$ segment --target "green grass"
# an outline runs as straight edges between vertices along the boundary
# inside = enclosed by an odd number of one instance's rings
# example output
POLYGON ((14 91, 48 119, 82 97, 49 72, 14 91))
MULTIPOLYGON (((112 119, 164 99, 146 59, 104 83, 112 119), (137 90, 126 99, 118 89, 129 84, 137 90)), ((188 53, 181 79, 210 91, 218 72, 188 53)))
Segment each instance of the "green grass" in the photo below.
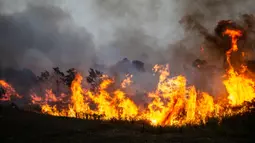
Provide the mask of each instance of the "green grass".
POLYGON ((255 142, 255 133, 254 129, 255 115, 254 113, 250 113, 240 116, 236 116, 224 119, 220 125, 219 125, 217 120, 212 119, 205 125, 196 126, 174 127, 153 127, 148 125, 144 125, 144 129, 142 124, 137 122, 131 123, 120 121, 114 123, 110 122, 102 121, 83 120, 60 117, 55 117, 17 110, 4 107, 0 114, 0 122, 1 126, 0 141, 2 143, 6 142, 15 143, 30 143, 28 142, 37 143, 79 143, 91 142, 128 143, 150 143, 154 142, 157 143, 161 142, 170 143, 213 143, 217 142, 222 143, 238 143, 255 142))

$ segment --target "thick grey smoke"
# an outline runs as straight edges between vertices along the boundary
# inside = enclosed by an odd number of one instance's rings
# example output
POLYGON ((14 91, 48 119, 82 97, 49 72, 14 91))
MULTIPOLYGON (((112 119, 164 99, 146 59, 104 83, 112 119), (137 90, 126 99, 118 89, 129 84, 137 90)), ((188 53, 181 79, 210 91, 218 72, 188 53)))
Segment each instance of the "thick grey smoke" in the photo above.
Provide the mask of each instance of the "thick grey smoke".
POLYGON ((250 14, 254 13, 253 5, 255 4, 254 0, 197 0, 193 1, 187 0, 133 0, 126 1, 120 0, 89 0, 83 1, 79 0, 75 0, 64 5, 65 8, 72 12, 72 14, 77 23, 86 27, 95 37, 94 42, 97 48, 107 52, 100 56, 102 61, 115 61, 121 57, 127 57, 131 59, 142 59, 144 62, 157 63, 171 62, 172 67, 178 66, 181 64, 176 62, 175 57, 181 62, 189 61, 200 56, 198 53, 204 37, 193 31, 187 31, 179 22, 183 16, 189 15, 208 30, 208 32, 212 33, 218 21, 225 19, 238 19, 241 14, 249 13, 250 14), (183 50, 179 50, 181 46, 183 50), (167 52, 164 50, 168 48, 167 52))
MULTIPOLYGON (((170 63, 171 70, 176 74, 185 72, 192 73, 189 69, 193 61, 198 58, 204 58, 200 53, 200 47, 204 44, 210 45, 204 35, 193 25, 195 23, 189 23, 190 28, 186 29, 186 24, 180 24, 180 20, 185 16, 189 15, 190 18, 207 30, 206 33, 214 35, 213 30, 219 20, 230 19, 234 20, 239 19, 243 13, 254 14, 255 10, 253 7, 255 0, 156 0, 71 0, 21 0, 17 2, 16 0, 1 0, 0 35, 2 40, 0 42, 0 56, 1 66, 27 67, 37 72, 56 66, 63 68, 71 68, 69 67, 82 68, 89 67, 94 63, 111 65, 126 57, 131 60, 141 60, 146 63, 152 65, 157 63, 161 64, 170 63)), ((215 55, 211 56, 209 61, 217 63, 219 59, 216 52, 215 55)))
POLYGON ((76 0, 70 1, 56 0, 52 1, 44 0, 21 0, 17 2, 14 0, 2 0, 1 5, 2 19, 9 22, 5 24, 11 27, 8 34, 1 32, 4 35, 9 35, 2 43, 3 47, 15 47, 16 50, 6 50, 1 58, 2 64, 16 64, 20 66, 26 66, 34 69, 43 67, 38 70, 55 65, 59 65, 63 67, 90 65, 94 55, 97 54, 98 61, 107 64, 112 64, 121 59, 126 57, 132 60, 137 59, 151 64, 169 62, 176 58, 180 61, 180 57, 187 58, 182 60, 190 61, 191 58, 199 57, 198 53, 203 37, 195 32, 185 31, 179 21, 183 16, 190 15, 211 32, 219 20, 226 19, 237 19, 241 14, 248 13, 254 13, 253 5, 255 4, 254 0, 197 0, 193 1, 187 0, 161 0, 157 1, 153 0, 131 0, 127 1, 117 0, 76 0), (7 57, 15 57, 8 60, 10 62, 2 62, 7 57), (185 49, 179 50, 180 46, 185 49), (10 56, 9 53, 15 54, 10 56), (95 53, 94 49, 98 50, 95 53), (164 50, 168 48, 167 52, 164 50))
POLYGON ((91 65, 95 56, 94 43, 93 45, 92 35, 87 32, 85 28, 79 27, 74 23, 71 16, 60 8, 49 4, 26 3, 25 8, 18 9, 10 10, 15 3, 7 3, 7 1, 2 1, 1 7, 5 7, 1 10, 0 23, 1 38, 0 45, 0 59, 2 67, 27 68, 31 69, 37 73, 56 66, 59 66, 66 69, 71 67, 84 68, 91 65), (10 9, 7 8, 9 5, 10 9))

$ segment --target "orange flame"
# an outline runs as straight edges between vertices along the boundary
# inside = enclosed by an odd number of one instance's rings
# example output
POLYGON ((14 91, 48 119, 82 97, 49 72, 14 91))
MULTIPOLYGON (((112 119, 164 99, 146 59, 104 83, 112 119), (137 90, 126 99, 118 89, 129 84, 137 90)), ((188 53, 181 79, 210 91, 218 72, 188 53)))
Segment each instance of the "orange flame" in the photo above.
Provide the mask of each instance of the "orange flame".
POLYGON ((23 97, 18 94, 17 93, 13 87, 6 82, 2 80, 0 80, 0 87, 2 87, 5 91, 5 95, 4 93, 3 97, 0 97, 0 101, 10 101, 12 97, 17 98, 21 98, 23 97))
MULTIPOLYGON (((172 126, 170 125, 179 126, 190 124, 197 124, 206 123, 209 118, 215 117, 220 119, 225 116, 229 116, 249 111, 249 107, 244 106, 244 102, 249 102, 255 99, 254 81, 246 76, 245 73, 247 67, 243 66, 242 67, 241 73, 238 73, 231 64, 230 60, 232 52, 234 52, 238 50, 237 42, 239 37, 242 36, 242 32, 238 30, 233 30, 227 29, 223 34, 230 36, 232 44, 231 49, 226 52, 227 60, 229 67, 223 81, 226 88, 228 97, 221 100, 217 100, 212 96, 205 92, 198 91, 194 86, 188 86, 186 78, 181 75, 174 77, 170 77, 169 65, 155 65, 153 69, 154 72, 159 74, 159 81, 155 90, 155 91, 147 93, 147 96, 150 101, 147 106, 143 108, 128 97, 124 89, 127 90, 126 87, 132 84, 132 75, 127 75, 120 85, 120 89, 112 88, 115 82, 115 80, 105 75, 102 76, 102 81, 99 86, 98 90, 83 89, 82 85, 83 77, 78 73, 71 85, 71 94, 70 101, 66 107, 59 107, 58 102, 62 103, 67 96, 63 93, 59 98, 50 90, 46 90, 45 95, 43 97, 33 94, 31 96, 33 104, 40 104, 42 113, 49 114, 55 116, 65 116, 70 117, 85 118, 86 115, 101 115, 103 120, 117 119, 124 120, 141 120, 148 121, 151 125, 172 126), (240 106, 243 108, 237 109, 232 109, 236 106, 240 106)), ((7 89, 12 89, 8 91, 14 91, 14 89, 5 82, 0 80, 0 85, 7 89)))
POLYGON ((231 56, 232 52, 236 52, 238 49, 237 41, 240 36, 242 36, 242 32, 239 30, 231 30, 227 29, 224 33, 224 35, 227 35, 231 38, 232 46, 226 53, 227 60, 229 67, 228 71, 227 72, 227 79, 223 81, 224 85, 225 85, 227 90, 229 94, 228 98, 230 102, 230 104, 234 106, 241 105, 246 101, 250 102, 251 101, 255 98, 255 93, 254 86, 255 84, 253 80, 246 77, 244 73, 247 71, 247 67, 243 65, 241 67, 241 73, 238 73, 233 67, 230 61, 231 56))
MULTIPOLYGON (((211 96, 207 93, 197 91, 194 86, 187 86, 185 77, 180 75, 180 76, 170 78, 169 66, 156 65, 153 70, 159 74, 159 81, 156 91, 148 93, 148 96, 151 100, 147 107, 143 109, 132 100, 126 96, 126 93, 120 89, 117 89, 113 91, 107 90, 115 81, 104 74, 98 92, 87 90, 83 90, 82 85, 82 75, 77 74, 71 86, 71 92, 72 94, 70 102, 66 108, 59 108, 57 104, 49 105, 53 103, 61 102, 62 96, 56 97, 51 90, 46 90, 46 95, 44 99, 36 95, 32 95, 32 102, 41 105, 42 113, 49 114, 55 116, 65 116, 70 117, 85 118, 85 115, 92 114, 102 115, 102 119, 107 120, 113 119, 128 120, 142 120, 149 121, 150 124, 155 126, 159 125, 166 126, 170 125, 181 126, 187 124, 195 124, 206 123, 209 118, 214 117, 221 118, 225 116, 237 114, 248 111, 247 107, 236 111, 232 110, 229 105, 219 103, 211 96)), ((228 90, 230 95, 233 95, 232 91, 228 90)), ((233 81, 234 85, 238 81, 233 81)), ((225 84, 227 89, 229 85, 225 84)), ((228 79, 232 83, 232 79, 228 79)), ((250 95, 255 95, 254 93, 250 95)))
POLYGON ((133 75, 126 75, 126 77, 121 84, 121 87, 124 88, 125 88, 131 84, 132 82, 131 77, 132 79, 133 75))
MULTIPOLYGON (((195 124, 206 123, 209 118, 214 117, 220 118, 231 115, 237 114, 248 111, 247 107, 235 111, 230 108, 236 104, 232 103, 229 107, 227 103, 218 102, 211 96, 207 93, 197 91, 195 87, 186 85, 186 78, 181 75, 170 79, 169 66, 155 65, 153 70, 159 74, 159 82, 157 88, 154 92, 148 93, 148 97, 152 100, 145 109, 141 108, 130 99, 126 95, 121 89, 117 89, 111 92, 107 90, 114 81, 114 80, 105 75, 104 76, 98 92, 93 92, 89 90, 82 90, 81 85, 82 79, 81 75, 77 74, 71 88, 72 92, 71 103, 69 104, 69 108, 58 110, 56 105, 52 106, 46 104, 42 106, 42 112, 45 113, 56 116, 63 116, 83 118, 85 116, 77 116, 77 114, 92 114, 103 115, 104 120, 116 119, 127 120, 144 120, 149 121, 150 124, 155 126, 160 125, 165 126, 170 125, 181 126, 187 124, 195 124), (90 105, 90 103, 96 105, 93 110, 90 105)), ((244 78, 239 76, 234 79, 231 78, 224 81, 229 94, 229 99, 238 92, 230 90, 230 85, 239 83, 243 83, 239 80, 244 78), (229 85, 226 83, 230 82, 229 85)), ((245 91, 241 90, 242 95, 253 90, 247 85, 241 85, 249 87, 245 91)), ((251 92, 248 97, 246 98, 254 98, 255 93, 251 92)), ((239 105, 244 102, 238 102, 239 105)))

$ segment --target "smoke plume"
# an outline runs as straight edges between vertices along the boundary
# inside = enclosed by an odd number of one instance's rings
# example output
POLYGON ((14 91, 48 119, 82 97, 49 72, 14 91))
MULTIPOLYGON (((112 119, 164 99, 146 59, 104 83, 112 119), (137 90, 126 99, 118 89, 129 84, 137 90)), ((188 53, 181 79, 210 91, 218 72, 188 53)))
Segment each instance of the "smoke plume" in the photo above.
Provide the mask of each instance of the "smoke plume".
MULTIPOLYGON (((1 39, 0 44, 0 55, 1 67, 24 68, 32 69, 36 73, 57 66, 64 68, 72 68, 70 67, 82 68, 90 66, 95 56, 94 43, 93 45, 92 35, 87 32, 85 28, 79 27, 74 23, 70 15, 62 10, 61 8, 46 4, 39 4, 27 3, 26 7, 21 11, 5 11, 4 8, 0 17, 0 29, 1 33, 0 35, 1 39)), ((5 0, 0 7, 6 7, 7 5, 3 4, 5 0)))
POLYGON ((198 0, 194 1, 184 0, 177 1, 173 0, 169 1, 165 0, 156 1, 152 0, 132 0, 128 1, 114 0, 86 0, 62 1, 58 0, 50 1, 46 1, 38 0, 34 1, 28 0, 22 0, 18 2, 11 0, 2 0, 1 3, 1 26, 3 38, 1 45, 1 57, 2 65, 13 65, 21 67, 29 67, 36 71, 55 65, 66 67, 89 66, 96 53, 98 61, 104 61, 112 64, 117 61, 125 57, 133 60, 138 59, 152 64, 157 63, 170 62, 175 55, 179 57, 180 52, 176 55, 175 51, 183 51, 182 58, 187 57, 187 54, 197 57, 197 51, 192 49, 199 49, 203 36, 191 31, 186 31, 179 22, 183 16, 189 15, 210 32, 212 32, 217 22, 224 19, 237 19, 241 14, 250 13, 254 13, 252 6, 255 2, 251 0, 198 0), (185 50, 176 50, 179 46, 180 40, 185 50), (169 53, 164 52, 168 48, 169 53))
MULTIPOLYGON (((173 74, 185 74, 188 78, 192 76, 192 61, 199 58, 207 60, 211 64, 221 65, 222 60, 218 51, 212 48, 206 58, 200 54, 201 48, 218 47, 214 40, 216 36, 214 30, 219 20, 234 20, 244 25, 244 18, 243 14, 254 14, 254 0, 164 0, 130 0, 126 1, 120 0, 74 0, 70 1, 54 0, 22 0, 18 1, 12 0, 0 0, 0 35, 1 39, 0 44, 0 67, 28 68, 37 74, 41 71, 57 66, 63 69, 72 68, 78 68, 85 71, 94 64, 99 64, 112 65, 124 58, 143 61, 150 71, 151 65, 169 63, 173 74)), ((254 40, 253 36, 250 32, 248 42, 254 40)))

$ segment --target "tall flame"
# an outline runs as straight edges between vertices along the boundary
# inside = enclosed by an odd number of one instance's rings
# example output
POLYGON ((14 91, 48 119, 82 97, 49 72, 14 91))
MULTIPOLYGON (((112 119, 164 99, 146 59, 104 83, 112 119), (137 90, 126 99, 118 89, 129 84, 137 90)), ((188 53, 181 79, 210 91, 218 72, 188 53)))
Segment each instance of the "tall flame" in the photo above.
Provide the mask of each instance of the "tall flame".
MULTIPOLYGON (((132 84, 132 75, 127 75, 118 88, 113 88, 112 86, 115 80, 106 75, 101 76, 102 81, 96 91, 88 89, 83 89, 82 83, 83 77, 79 74, 77 74, 71 85, 71 96, 67 106, 60 106, 58 105, 64 102, 64 98, 69 97, 65 94, 61 94, 60 96, 56 96, 51 89, 47 89, 44 96, 39 96, 31 93, 32 103, 40 105, 43 113, 55 116, 62 116, 82 118, 86 118, 93 115, 94 117, 99 116, 104 120, 116 119, 125 120, 142 120, 147 121, 152 125, 158 125, 167 126, 169 125, 180 126, 188 124, 197 124, 206 123, 208 119, 212 117, 220 118, 227 116, 249 111, 243 102, 249 102, 255 99, 254 81, 246 76, 247 67, 242 64, 240 73, 231 65, 231 54, 238 50, 237 40, 242 36, 242 32, 238 30, 227 29, 223 34, 228 35, 231 39, 232 46, 226 53, 228 68, 223 81, 227 91, 227 98, 223 100, 217 100, 206 92, 198 91, 195 86, 187 86, 187 79, 181 75, 174 77, 170 77, 169 66, 167 65, 155 65, 153 69, 154 72, 159 74, 159 81, 155 90, 146 94, 149 100, 150 100, 146 107, 143 108, 132 100, 124 90, 128 90, 126 87, 132 84), (241 106, 243 107, 237 110, 232 108, 237 106, 241 106)), ((9 99, 10 92, 16 93, 14 89, 5 82, 0 80, 0 85, 9 91, 5 97, 1 100, 5 100, 9 99)))
POLYGON ((72 95, 71 100, 71 104, 69 108, 73 111, 75 111, 77 113, 85 113, 90 111, 90 109, 88 105, 88 103, 85 103, 84 98, 83 90, 81 86, 82 79, 83 79, 81 75, 79 74, 77 74, 73 82, 72 83, 71 87, 72 95))
MULTIPOLYGON (((93 92, 89 90, 84 90, 81 88, 82 78, 80 74, 78 74, 72 84, 71 91, 72 91, 71 102, 69 108, 58 110, 56 105, 52 106, 46 104, 42 106, 42 110, 44 113, 56 116, 65 116, 83 118, 85 116, 76 116, 82 114, 94 114, 101 115, 104 120, 116 119, 127 120, 144 120, 149 121, 150 124, 155 125, 160 125, 165 126, 170 125, 181 126, 187 124, 195 124, 206 123, 209 118, 214 117, 221 118, 225 116, 232 115, 247 111, 242 108, 236 111, 232 110, 226 103, 217 102, 213 97, 207 93, 197 91, 194 86, 187 86, 185 77, 181 75, 170 79, 169 66, 156 65, 153 70, 159 74, 159 82, 156 90, 147 94, 151 101, 145 109, 141 108, 130 99, 121 89, 117 89, 111 92, 107 90, 114 81, 114 80, 105 75, 101 84, 98 92, 93 92), (90 102, 96 105, 93 110, 89 105, 90 102)), ((230 90, 229 95, 234 94, 230 90)), ((226 86, 227 90, 229 88, 227 84, 226 86)))
POLYGON ((229 67, 228 71, 227 72, 227 79, 223 81, 224 85, 225 85, 227 90, 229 94, 228 99, 230 100, 230 104, 235 106, 240 105, 241 105, 246 101, 250 102, 251 101, 255 98, 255 93, 254 86, 255 84, 253 80, 246 77, 244 73, 247 71, 247 67, 245 65, 241 65, 241 72, 239 73, 234 69, 230 61, 231 56, 232 52, 236 52, 238 50, 238 46, 237 44, 238 38, 242 36, 242 32, 239 30, 233 30, 227 29, 224 33, 224 35, 228 35, 231 38, 232 46, 226 53, 227 60, 229 67))

